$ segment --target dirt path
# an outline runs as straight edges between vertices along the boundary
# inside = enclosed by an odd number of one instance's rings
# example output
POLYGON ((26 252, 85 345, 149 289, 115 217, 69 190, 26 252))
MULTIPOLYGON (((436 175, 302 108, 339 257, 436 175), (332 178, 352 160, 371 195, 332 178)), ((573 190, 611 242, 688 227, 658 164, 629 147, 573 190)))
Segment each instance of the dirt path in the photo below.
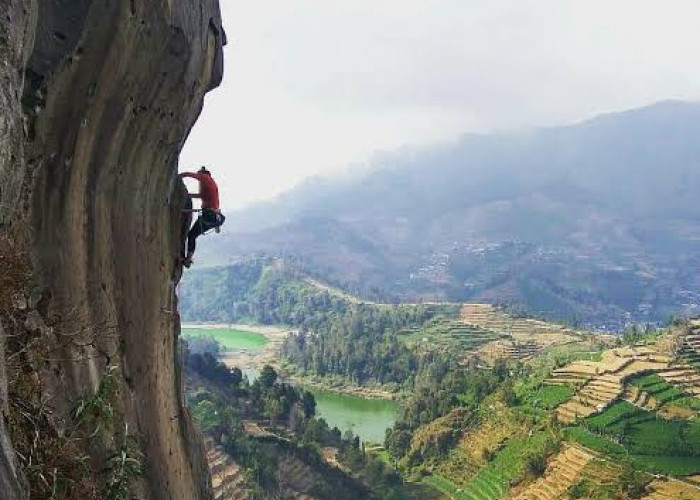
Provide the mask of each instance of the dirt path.
POLYGON ((376 305, 378 303, 371 301, 367 300, 363 300, 340 289, 327 284, 325 284, 311 278, 306 278, 304 281, 308 284, 315 287, 319 289, 327 292, 331 295, 345 300, 351 303, 360 304, 358 303, 372 304, 376 305))

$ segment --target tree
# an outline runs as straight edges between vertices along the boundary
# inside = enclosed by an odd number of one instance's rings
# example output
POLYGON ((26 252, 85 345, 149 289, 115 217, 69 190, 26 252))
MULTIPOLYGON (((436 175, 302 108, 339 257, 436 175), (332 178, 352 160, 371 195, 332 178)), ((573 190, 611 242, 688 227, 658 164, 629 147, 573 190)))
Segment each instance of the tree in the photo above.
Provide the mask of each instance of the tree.
POLYGON ((308 419, 312 418, 315 414, 316 406, 316 402, 315 398, 311 392, 307 391, 303 391, 302 400, 302 405, 305 416, 308 419))
POLYGON ((265 365, 261 371, 260 375, 258 380, 261 386, 266 389, 270 389, 274 385, 277 380, 278 374, 271 365, 265 365))

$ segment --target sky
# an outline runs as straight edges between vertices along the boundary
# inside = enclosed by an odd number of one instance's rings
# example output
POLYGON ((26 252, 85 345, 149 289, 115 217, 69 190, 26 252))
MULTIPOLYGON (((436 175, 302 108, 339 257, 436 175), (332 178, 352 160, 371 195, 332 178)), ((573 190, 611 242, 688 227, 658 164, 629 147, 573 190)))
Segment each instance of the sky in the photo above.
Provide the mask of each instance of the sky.
POLYGON ((602 113, 646 105, 664 99, 700 100, 699 34, 700 2, 691 0, 258 0, 221 0, 224 25, 228 37, 223 84, 206 97, 204 110, 187 141, 180 160, 180 170, 192 170, 205 163, 219 183, 222 208, 229 211, 276 195, 315 175, 333 176, 365 166, 374 153, 451 141, 465 133, 571 124, 602 113))

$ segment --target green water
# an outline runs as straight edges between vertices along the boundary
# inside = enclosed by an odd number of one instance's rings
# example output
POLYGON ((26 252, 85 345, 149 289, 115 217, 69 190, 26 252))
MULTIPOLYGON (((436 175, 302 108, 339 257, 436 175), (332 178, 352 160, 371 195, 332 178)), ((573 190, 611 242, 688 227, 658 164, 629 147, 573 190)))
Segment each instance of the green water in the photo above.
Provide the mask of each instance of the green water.
POLYGON ((311 388, 308 389, 314 394, 317 404, 316 415, 325 419, 331 427, 336 426, 343 432, 350 430, 357 435, 364 441, 369 442, 383 443, 386 429, 392 426, 396 418, 397 407, 395 402, 390 400, 370 399, 311 388))
POLYGON ((222 345, 223 349, 228 351, 246 349, 246 350, 261 351, 268 342, 267 338, 263 334, 226 328, 208 328, 182 327, 182 333, 185 338, 201 337, 205 336, 214 338, 222 345))

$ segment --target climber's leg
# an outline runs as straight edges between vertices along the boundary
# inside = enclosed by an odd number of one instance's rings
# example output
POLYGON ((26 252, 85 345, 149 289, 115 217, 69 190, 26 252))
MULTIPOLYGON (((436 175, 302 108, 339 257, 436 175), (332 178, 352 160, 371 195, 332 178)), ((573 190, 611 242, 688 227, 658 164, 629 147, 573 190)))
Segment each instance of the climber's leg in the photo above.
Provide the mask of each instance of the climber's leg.
POLYGON ((187 244, 188 234, 191 228, 193 216, 193 211, 192 198, 189 196, 187 196, 185 202, 184 210, 182 211, 181 226, 181 252, 180 256, 183 260, 186 256, 187 248, 187 244))
POLYGON ((189 268, 192 263, 192 257, 195 251, 196 247, 196 238, 206 231, 205 223, 202 216, 200 215, 195 222, 189 232, 187 238, 187 254, 182 264, 189 268))
POLYGON ((192 258, 196 248, 196 238, 208 231, 217 227, 217 233, 219 227, 224 223, 225 217, 221 213, 208 209, 204 209, 193 225, 187 237, 187 255, 183 261, 183 265, 189 268, 193 262, 192 258))

